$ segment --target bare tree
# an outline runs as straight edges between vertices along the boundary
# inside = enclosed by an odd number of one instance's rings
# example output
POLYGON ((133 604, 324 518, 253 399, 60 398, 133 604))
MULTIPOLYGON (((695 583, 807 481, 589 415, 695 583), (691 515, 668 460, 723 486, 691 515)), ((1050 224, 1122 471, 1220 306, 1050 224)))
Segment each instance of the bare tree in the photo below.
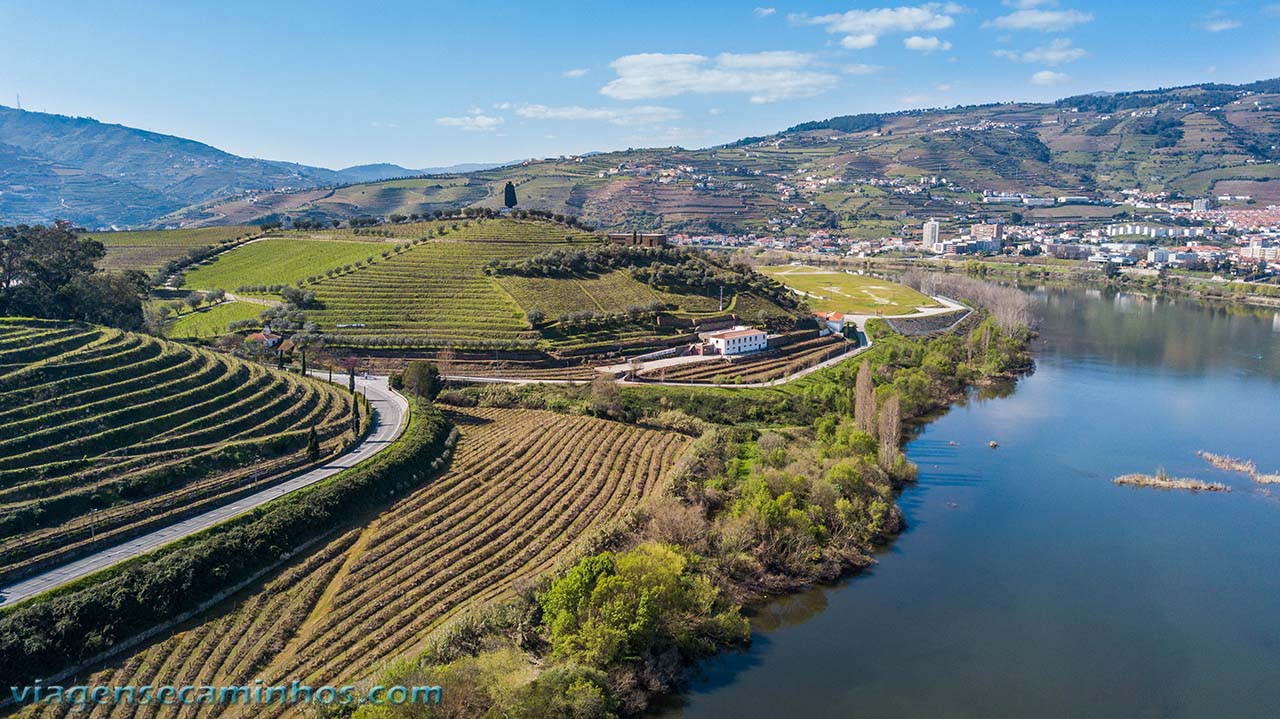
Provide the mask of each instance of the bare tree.
POLYGON ((1030 326, 1034 320, 1033 302, 1027 294, 1017 289, 957 275, 912 271, 903 276, 903 283, 928 295, 942 295, 976 304, 988 310, 1000 326, 1006 330, 1030 326))
POLYGON ((879 418, 879 427, 880 447, 879 458, 881 466, 887 469, 893 466, 899 452, 899 444, 901 440, 901 415, 900 402, 897 394, 887 396, 880 409, 879 418))
POLYGON ((856 424, 860 430, 869 434, 875 434, 875 406, 872 377, 869 363, 864 360, 857 373, 855 384, 855 397, 854 410, 856 424))

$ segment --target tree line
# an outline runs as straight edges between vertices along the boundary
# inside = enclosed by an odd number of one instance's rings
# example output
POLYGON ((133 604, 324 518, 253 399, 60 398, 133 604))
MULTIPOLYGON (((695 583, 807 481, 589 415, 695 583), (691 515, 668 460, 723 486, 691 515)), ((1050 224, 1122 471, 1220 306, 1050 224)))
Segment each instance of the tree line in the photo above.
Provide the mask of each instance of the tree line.
POLYGON ((69 223, 57 222, 50 226, 20 225, 0 228, 0 314, 84 321, 132 330, 143 327, 143 302, 148 296, 150 281, 145 273, 134 271, 110 272, 97 269, 97 263, 105 257, 105 247, 101 242, 79 235, 69 223))

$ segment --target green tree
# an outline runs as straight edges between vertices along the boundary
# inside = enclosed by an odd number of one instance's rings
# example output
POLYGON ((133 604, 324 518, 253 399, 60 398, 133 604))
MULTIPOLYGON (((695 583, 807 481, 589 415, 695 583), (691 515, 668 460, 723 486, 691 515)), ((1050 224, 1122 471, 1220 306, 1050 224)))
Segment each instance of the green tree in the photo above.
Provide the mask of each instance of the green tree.
POLYGON ((517 203, 517 197, 515 188, 512 182, 508 181, 504 188, 504 205, 508 208, 513 208, 517 203))
POLYGON ((434 400, 441 390, 440 374, 437 368, 433 363, 422 360, 411 360, 401 375, 401 384, 408 391, 419 397, 434 400))
POLYGON ((106 255, 103 243, 78 235, 68 223, 59 222, 51 226, 28 226, 0 227, 0 314, 12 316, 30 316, 88 321, 129 329, 140 329, 144 323, 143 303, 148 293, 149 279, 140 272, 108 273, 98 271, 95 264, 106 255))

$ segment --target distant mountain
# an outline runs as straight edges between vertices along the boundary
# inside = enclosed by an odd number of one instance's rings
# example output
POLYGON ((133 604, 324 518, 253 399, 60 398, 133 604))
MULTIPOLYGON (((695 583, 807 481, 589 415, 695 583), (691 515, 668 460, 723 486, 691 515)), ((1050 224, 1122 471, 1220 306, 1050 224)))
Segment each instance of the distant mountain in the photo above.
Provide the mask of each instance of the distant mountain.
POLYGON ((390 183, 359 184, 324 192, 231 200, 182 210, 169 216, 170 221, 237 224, 264 218, 345 219, 364 216, 411 215, 468 205, 500 208, 504 183, 514 182, 521 207, 575 215, 599 227, 701 231, 769 231, 831 229, 880 236, 927 217, 1021 213, 1027 218, 1110 217, 1125 208, 1093 206, 1040 207, 982 202, 983 192, 1028 194, 1040 198, 1117 196, 1121 190, 1169 191, 1191 198, 1222 194, 1251 198, 1256 205, 1280 204, 1280 79, 1237 86, 1212 84, 1132 92, 1098 93, 1066 98, 1053 103, 1010 103, 842 116, 798 124, 784 131, 704 149, 650 148, 524 162, 493 169, 390 183))
POLYGON ((27 111, 0 106, 0 223, 33 222, 67 219, 89 227, 146 225, 175 209, 256 191, 299 190, 445 172, 462 172, 491 168, 497 164, 471 164, 444 168, 410 169, 391 164, 362 165, 338 171, 293 163, 240 157, 200 142, 90 119, 27 111))
POLYGON ((32 215, 49 219, 62 216, 68 203, 81 214, 78 221, 92 225, 144 222, 163 213, 165 205, 187 205, 253 190, 292 188, 296 189, 344 183, 350 181, 335 171, 292 163, 243 158, 196 141, 83 118, 25 111, 0 106, 0 143, 18 148, 33 158, 57 164, 60 172, 71 170, 108 179, 117 190, 108 198, 67 194, 71 190, 83 189, 82 183, 62 183, 63 194, 27 192, 27 204, 32 215), (122 213, 121 206, 137 210, 122 213))
POLYGON ((424 171, 410 169, 391 163, 374 163, 349 167, 337 171, 350 182, 370 182, 388 179, 426 174, 424 171))
POLYGON ((380 180, 427 175, 454 174, 481 171, 512 164, 512 162, 504 163, 465 163, 446 166, 412 169, 389 163, 379 163, 353 166, 337 171, 350 182, 375 182, 380 180))
MULTIPOLYGON (((1255 204, 1280 204, 1280 79, 1244 85, 1202 84, 1175 88, 1080 95, 1049 103, 1010 103, 841 116, 799 124, 780 132, 704 149, 657 148, 586 154, 579 157, 414 169, 388 163, 355 166, 338 171, 281 162, 242 158, 194 141, 95 121, 0 108, 0 223, 67 218, 90 227, 112 225, 239 224, 268 219, 335 219, 420 213, 471 205, 499 208, 503 184, 516 184, 521 206, 575 215, 600 227, 702 231, 854 230, 879 234, 929 216, 1012 211, 1007 203, 998 208, 982 204, 982 192, 1024 193, 1040 197, 1113 195, 1130 187, 1199 197, 1213 193, 1252 198, 1255 204)), ((1063 216, 1048 210, 1024 210, 1030 218, 1063 216)))

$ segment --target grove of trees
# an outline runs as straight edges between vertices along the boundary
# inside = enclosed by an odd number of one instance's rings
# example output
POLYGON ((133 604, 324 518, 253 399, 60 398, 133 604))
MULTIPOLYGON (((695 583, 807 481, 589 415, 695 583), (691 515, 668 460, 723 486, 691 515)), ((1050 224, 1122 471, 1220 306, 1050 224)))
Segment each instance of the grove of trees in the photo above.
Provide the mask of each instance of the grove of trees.
POLYGON ((141 328, 144 320, 143 302, 148 295, 150 282, 145 274, 137 271, 109 272, 98 270, 97 263, 106 255, 102 242, 79 236, 68 223, 59 222, 49 226, 24 226, 0 227, 0 315, 36 317, 87 321, 132 330, 141 328))

